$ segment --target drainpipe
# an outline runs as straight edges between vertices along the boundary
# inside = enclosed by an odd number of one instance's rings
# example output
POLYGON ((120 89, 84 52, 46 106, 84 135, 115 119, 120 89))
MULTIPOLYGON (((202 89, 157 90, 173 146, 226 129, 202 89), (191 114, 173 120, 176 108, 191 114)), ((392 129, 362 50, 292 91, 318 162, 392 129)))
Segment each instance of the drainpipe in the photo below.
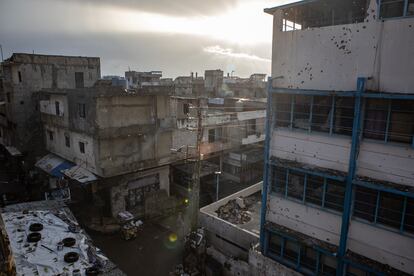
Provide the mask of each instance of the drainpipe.
POLYGON ((351 215, 352 201, 352 195, 353 181, 355 177, 356 173, 356 167, 357 163, 356 161, 359 151, 360 134, 361 120, 361 108, 362 94, 365 90, 365 85, 366 79, 361 77, 357 79, 357 89, 355 98, 354 109, 354 115, 352 137, 352 142, 351 146, 349 162, 348 173, 346 180, 346 188, 345 195, 343 212, 342 216, 341 233, 339 247, 337 255, 338 259, 337 276, 341 276, 345 275, 344 266, 344 261, 347 249, 347 244, 349 228, 349 224, 351 215))
POLYGON ((260 249, 262 254, 265 255, 267 250, 264 250, 267 242, 267 235, 265 235, 265 225, 267 205, 268 185, 269 177, 269 173, 270 141, 270 133, 272 113, 272 94, 271 90, 272 86, 272 78, 269 76, 267 86, 267 104, 266 121, 265 138, 264 161, 264 174, 262 190, 261 208, 260 231, 260 249))

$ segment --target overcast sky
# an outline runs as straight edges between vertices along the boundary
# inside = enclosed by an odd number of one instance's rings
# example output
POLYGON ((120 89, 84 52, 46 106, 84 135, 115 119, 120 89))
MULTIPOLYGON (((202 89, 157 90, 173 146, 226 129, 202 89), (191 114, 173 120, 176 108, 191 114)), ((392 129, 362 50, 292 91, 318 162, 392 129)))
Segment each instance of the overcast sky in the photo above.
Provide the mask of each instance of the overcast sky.
POLYGON ((207 69, 221 69, 227 72, 235 71, 235 74, 243 77, 255 73, 270 73, 272 17, 262 11, 265 8, 288 2, 288 0, 136 0, 0 0, 0 43, 3 47, 4 57, 8 57, 14 52, 27 52, 31 53, 94 56, 101 57, 102 75, 123 75, 125 70, 162 70, 165 77, 175 77, 181 75, 189 75, 191 71, 202 73, 207 69))

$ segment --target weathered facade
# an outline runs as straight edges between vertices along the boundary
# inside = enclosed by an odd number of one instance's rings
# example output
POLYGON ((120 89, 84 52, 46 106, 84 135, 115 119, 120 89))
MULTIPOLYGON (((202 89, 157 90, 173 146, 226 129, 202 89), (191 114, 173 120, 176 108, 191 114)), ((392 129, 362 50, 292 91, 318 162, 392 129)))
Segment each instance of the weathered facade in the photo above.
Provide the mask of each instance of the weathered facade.
POLYGON ((305 274, 387 274, 414 274, 414 259, 411 253, 414 247, 414 173, 413 145, 414 125, 414 82, 409 73, 414 69, 414 21, 411 17, 414 6, 410 1, 329 1, 321 0, 300 2, 264 10, 274 16, 272 74, 268 98, 265 168, 261 233, 261 252, 270 258, 305 274))
POLYGON ((13 146, 23 152, 30 152, 42 149, 42 138, 41 127, 37 110, 38 106, 37 97, 35 93, 43 89, 69 89, 87 87, 91 87, 100 77, 100 59, 91 57, 57 56, 49 55, 25 54, 15 53, 1 64, 0 99, 2 103, 0 106, 0 123, 1 141, 4 146, 13 146))
POLYGON ((121 211, 128 210, 132 211, 136 207, 144 207, 144 194, 161 190, 169 195, 169 169, 168 165, 171 161, 172 124, 169 100, 171 87, 156 86, 126 91, 121 87, 112 85, 106 81, 99 81, 94 87, 81 89, 53 89, 41 91, 43 100, 40 101, 41 113, 47 150, 72 162, 98 176, 99 180, 95 183, 97 189, 109 189, 105 201, 111 205, 111 214, 115 216, 121 211))

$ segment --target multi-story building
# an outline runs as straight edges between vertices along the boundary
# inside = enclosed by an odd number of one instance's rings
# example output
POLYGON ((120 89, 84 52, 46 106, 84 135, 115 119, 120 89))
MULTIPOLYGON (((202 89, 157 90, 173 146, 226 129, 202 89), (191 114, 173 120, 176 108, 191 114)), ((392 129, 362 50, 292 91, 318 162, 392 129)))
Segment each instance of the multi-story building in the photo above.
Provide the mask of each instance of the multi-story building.
POLYGON ((297 2, 264 10, 273 16, 273 43, 272 76, 269 82, 264 182, 260 240, 262 254, 306 275, 394 275, 414 274, 414 138, 414 36, 414 2, 409 0, 393 1, 359 0, 355 1, 318 0, 297 2))
POLYGON ((169 195, 169 164, 174 156, 170 154, 173 127, 170 112, 169 98, 172 91, 171 87, 159 86, 152 86, 131 90, 126 90, 121 86, 113 86, 110 81, 98 81, 94 87, 79 89, 50 89, 41 91, 40 111, 43 124, 46 149, 54 155, 48 156, 38 162, 38 166, 45 170, 56 167, 59 171, 53 169, 51 174, 60 178, 64 175, 79 182, 88 182, 93 179, 91 188, 94 195, 98 195, 105 203, 107 213, 116 216, 119 212, 127 210, 138 215, 144 213, 147 195, 163 191, 164 197, 169 195), (89 177, 92 172, 97 178, 89 177))
POLYGON ((12 146, 20 151, 29 155, 34 152, 38 154, 43 147, 42 140, 41 127, 37 110, 38 107, 35 93, 43 89, 70 89, 87 87, 91 87, 100 77, 100 59, 92 57, 59 56, 49 55, 29 54, 15 53, 8 59, 1 63, 0 100, 2 103, 0 106, 0 142, 5 146, 12 146))

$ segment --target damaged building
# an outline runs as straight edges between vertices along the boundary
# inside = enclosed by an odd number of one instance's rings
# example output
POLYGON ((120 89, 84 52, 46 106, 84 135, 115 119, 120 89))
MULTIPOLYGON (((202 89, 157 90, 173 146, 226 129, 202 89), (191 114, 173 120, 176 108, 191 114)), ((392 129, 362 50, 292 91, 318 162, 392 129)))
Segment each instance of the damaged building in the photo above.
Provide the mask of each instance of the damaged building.
POLYGON ((414 275, 414 259, 412 254, 414 247, 414 148, 414 79, 412 75, 414 68, 414 3, 408 0, 394 1, 359 0, 355 1, 301 1, 264 10, 273 17, 273 43, 272 76, 269 80, 265 161, 260 242, 261 253, 275 262, 307 275, 414 275))
MULTIPOLYGON (((169 98, 172 91, 169 86, 151 86, 127 90, 119 86, 113 86, 111 81, 100 80, 93 87, 80 89, 48 89, 41 92, 40 110, 43 125, 46 149, 51 153, 38 161, 37 166, 45 170, 52 168, 51 178, 64 178, 75 184, 88 184, 87 189, 93 194, 94 206, 104 205, 103 214, 116 217, 118 213, 126 210, 138 216, 157 212, 157 202, 170 203, 168 199, 169 191, 169 165, 173 157, 170 152, 171 147, 173 123, 171 119, 169 98)), ((50 180, 50 186, 54 182, 50 180)))

